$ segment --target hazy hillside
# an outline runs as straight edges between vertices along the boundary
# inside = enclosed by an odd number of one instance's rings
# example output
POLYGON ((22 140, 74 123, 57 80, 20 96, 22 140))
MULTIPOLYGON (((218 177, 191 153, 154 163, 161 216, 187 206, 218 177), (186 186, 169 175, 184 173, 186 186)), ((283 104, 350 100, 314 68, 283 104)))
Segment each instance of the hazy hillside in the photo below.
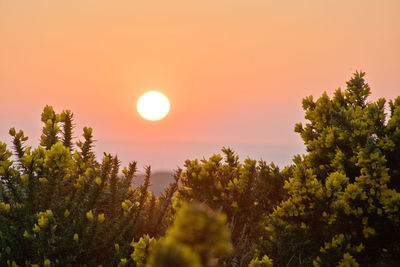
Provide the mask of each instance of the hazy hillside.
MULTIPOLYGON (((163 192, 164 187, 166 186, 173 181, 173 174, 172 172, 164 171, 160 171, 152 173, 150 181, 151 182, 150 191, 157 196, 159 196, 161 192, 163 192)), ((142 184, 145 177, 143 173, 135 177, 133 182, 136 185, 142 184)))

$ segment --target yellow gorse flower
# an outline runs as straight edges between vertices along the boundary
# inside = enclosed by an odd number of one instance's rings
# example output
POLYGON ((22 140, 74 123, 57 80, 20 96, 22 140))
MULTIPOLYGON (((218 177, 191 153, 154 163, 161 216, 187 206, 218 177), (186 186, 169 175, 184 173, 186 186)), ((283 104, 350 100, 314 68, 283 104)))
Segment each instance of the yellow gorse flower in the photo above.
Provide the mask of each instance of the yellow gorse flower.
POLYGON ((126 265, 127 261, 127 259, 125 258, 121 258, 121 263, 122 265, 126 265))
POLYGON ((38 220, 38 225, 42 228, 46 227, 47 222, 47 218, 45 216, 41 216, 38 220))
POLYGON ((86 217, 89 221, 93 221, 94 216, 93 215, 92 210, 91 210, 86 213, 86 217))
POLYGON ((45 259, 44 261, 44 265, 45 267, 49 267, 51 265, 51 261, 49 259, 45 259))
POLYGON ((31 237, 30 236, 27 230, 25 230, 23 236, 23 237, 27 238, 31 237))
POLYGON ((68 217, 70 214, 70 212, 67 208, 64 213, 64 217, 68 217))
POLYGON ((73 237, 73 239, 77 244, 79 241, 79 236, 76 232, 73 237))
POLYGON ((48 179, 46 178, 39 178, 39 182, 42 184, 47 184, 48 183, 48 179))
POLYGON ((40 231, 40 227, 36 224, 35 224, 32 230, 36 233, 40 231))
POLYGON ((102 214, 98 214, 98 218, 97 219, 99 223, 103 223, 105 219, 105 217, 104 213, 100 213, 102 214))
POLYGON ((101 185, 102 181, 100 177, 98 177, 95 179, 95 183, 99 186, 101 185))
POLYGON ((124 202, 122 202, 121 205, 122 209, 125 210, 125 211, 129 209, 129 206, 124 202))
POLYGON ((116 243, 115 245, 114 243, 115 250, 118 254, 120 247, 118 246, 120 245, 116 243))

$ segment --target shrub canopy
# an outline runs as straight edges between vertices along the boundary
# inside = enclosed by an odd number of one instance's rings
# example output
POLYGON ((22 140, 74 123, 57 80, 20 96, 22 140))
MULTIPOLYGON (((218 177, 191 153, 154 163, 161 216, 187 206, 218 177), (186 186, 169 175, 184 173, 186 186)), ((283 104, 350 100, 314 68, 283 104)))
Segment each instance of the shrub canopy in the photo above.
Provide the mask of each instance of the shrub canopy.
POLYGON ((296 123, 295 130, 303 140, 307 150, 305 155, 294 156, 293 165, 280 169, 273 163, 247 158, 242 163, 230 148, 223 148, 221 153, 206 159, 187 160, 183 168, 175 172, 173 181, 158 198, 149 193, 151 170, 147 167, 143 186, 132 186, 137 169, 134 161, 121 170, 119 158, 106 153, 99 162, 94 155, 92 129, 84 127, 82 141, 73 141, 73 114, 67 110, 57 115, 51 106, 44 107, 41 119, 44 124, 39 146, 35 148, 25 146, 27 138, 21 130, 10 129, 14 152, 9 151, 5 143, 0 142, 0 266, 194 266, 356 266, 370 264, 386 266, 400 265, 400 97, 387 103, 383 98, 373 102, 367 102, 371 92, 362 72, 357 72, 347 83, 346 90, 337 89, 331 99, 326 93, 316 100, 310 95, 303 100, 306 124, 296 123))

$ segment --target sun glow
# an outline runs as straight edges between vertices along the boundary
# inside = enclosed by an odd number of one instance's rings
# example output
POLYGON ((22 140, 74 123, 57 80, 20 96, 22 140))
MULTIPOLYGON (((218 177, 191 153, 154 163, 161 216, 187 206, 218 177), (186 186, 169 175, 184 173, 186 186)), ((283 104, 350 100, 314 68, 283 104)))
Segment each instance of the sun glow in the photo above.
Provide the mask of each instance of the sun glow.
POLYGON ((159 120, 165 117, 168 113, 170 109, 170 103, 167 97, 163 94, 159 92, 155 91, 149 91, 144 94, 138 99, 137 104, 137 110, 141 117, 147 120, 154 121, 159 120))

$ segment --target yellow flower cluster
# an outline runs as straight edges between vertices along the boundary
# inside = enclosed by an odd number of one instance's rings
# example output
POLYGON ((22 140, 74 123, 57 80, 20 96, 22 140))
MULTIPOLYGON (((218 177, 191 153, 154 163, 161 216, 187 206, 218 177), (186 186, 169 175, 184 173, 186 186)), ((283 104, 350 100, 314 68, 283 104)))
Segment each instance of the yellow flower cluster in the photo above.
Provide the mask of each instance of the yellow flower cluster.
POLYGON ((355 259, 349 253, 345 253, 343 256, 343 257, 338 266, 339 267, 358 267, 359 265, 355 259))
POLYGON ((320 250, 322 253, 326 253, 327 251, 328 250, 332 248, 336 248, 342 245, 342 244, 345 240, 345 238, 344 234, 340 233, 342 234, 336 235, 334 236, 330 242, 325 242, 324 245, 320 250))
POLYGON ((271 259, 266 255, 264 255, 260 261, 258 258, 252 259, 248 266, 249 267, 273 267, 273 260, 271 259))
POLYGON ((74 183, 74 187, 78 189, 78 188, 82 188, 81 187, 84 183, 85 181, 84 176, 80 175, 79 175, 77 179, 75 180, 76 182, 74 183))
MULTIPOLYGON (((86 217, 91 223, 94 219, 94 215, 92 210, 88 210, 90 211, 86 212, 86 217)), ((105 217, 104 213, 101 213, 97 215, 97 220, 99 223, 103 223, 105 221, 105 217)))
POLYGON ((121 206, 124 211, 126 211, 132 206, 132 202, 129 200, 123 200, 125 201, 121 203, 121 206))
POLYGON ((0 205, 0 210, 8 212, 10 211, 11 207, 9 203, 1 202, 0 205))
POLYGON ((146 235, 146 236, 140 238, 138 242, 134 242, 132 239, 131 246, 135 248, 131 255, 132 260, 136 263, 136 266, 141 267, 145 267, 146 265, 146 258, 148 257, 148 253, 154 250, 156 243, 156 239, 150 237, 146 235))
POLYGON ((46 156, 44 162, 44 167, 54 170, 56 172, 62 172, 67 173, 69 170, 74 164, 74 162, 71 156, 71 154, 68 148, 64 146, 61 142, 57 142, 57 143, 51 146, 50 150, 47 151, 46 156))
POLYGON ((32 230, 36 233, 40 231, 41 228, 46 228, 47 226, 48 221, 53 215, 52 211, 51 210, 47 210, 44 212, 40 212, 37 214, 37 218, 38 218, 37 224, 35 224, 32 230))
POLYGON ((45 227, 49 218, 53 216, 53 212, 49 209, 44 212, 39 212, 37 216, 38 216, 38 222, 39 226, 43 228, 44 227, 45 227))

